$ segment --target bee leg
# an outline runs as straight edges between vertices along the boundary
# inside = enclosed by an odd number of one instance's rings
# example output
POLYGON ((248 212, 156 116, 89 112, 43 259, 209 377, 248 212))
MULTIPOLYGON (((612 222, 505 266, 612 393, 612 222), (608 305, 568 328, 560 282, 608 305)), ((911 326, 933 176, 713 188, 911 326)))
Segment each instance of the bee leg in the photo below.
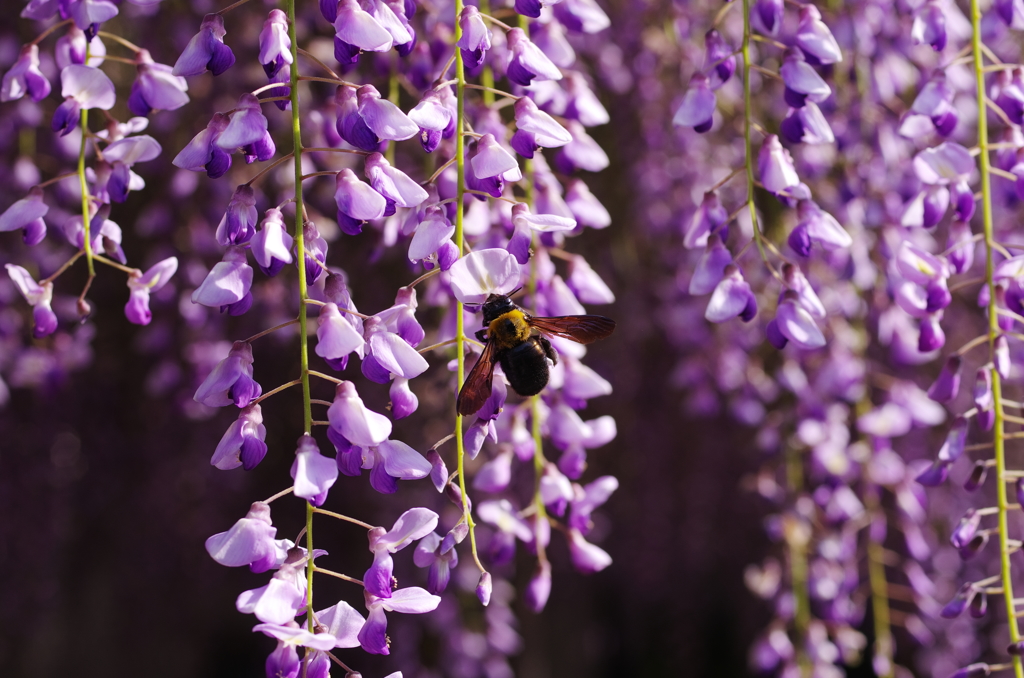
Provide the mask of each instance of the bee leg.
POLYGON ((549 340, 546 337, 540 336, 537 338, 547 358, 551 360, 553 364, 558 364, 558 357, 557 353, 552 346, 549 340))
POLYGON ((484 335, 486 331, 485 329, 481 329, 474 334, 477 340, 483 343, 487 341, 486 337, 484 335))

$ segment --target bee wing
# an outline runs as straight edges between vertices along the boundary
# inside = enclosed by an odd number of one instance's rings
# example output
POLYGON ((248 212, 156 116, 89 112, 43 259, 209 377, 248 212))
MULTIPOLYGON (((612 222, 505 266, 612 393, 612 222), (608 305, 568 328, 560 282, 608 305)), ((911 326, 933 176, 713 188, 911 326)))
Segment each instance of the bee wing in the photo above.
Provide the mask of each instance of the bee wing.
POLYGON ((572 316, 548 317, 529 317, 527 321, 529 325, 546 334, 562 337, 583 344, 587 344, 610 335, 616 327, 616 322, 603 316, 591 315, 576 315, 572 316))
POLYGON ((467 416, 477 412, 491 394, 495 351, 493 342, 488 342, 475 365, 469 374, 457 397, 457 411, 460 415, 467 416))

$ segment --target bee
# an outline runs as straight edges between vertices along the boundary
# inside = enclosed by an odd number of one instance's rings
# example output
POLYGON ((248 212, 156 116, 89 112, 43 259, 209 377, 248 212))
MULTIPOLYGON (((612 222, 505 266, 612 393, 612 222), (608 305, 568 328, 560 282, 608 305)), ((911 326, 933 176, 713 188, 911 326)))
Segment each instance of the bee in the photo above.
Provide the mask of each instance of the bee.
POLYGON ((547 384, 549 379, 549 363, 557 365, 557 354, 545 335, 562 337, 585 345, 611 335, 616 325, 612 319, 595 315, 582 315, 551 317, 533 317, 514 303, 509 296, 491 294, 482 306, 483 321, 486 328, 476 332, 476 339, 486 343, 480 357, 468 376, 457 398, 457 412, 464 416, 477 412, 491 394, 494 364, 500 364, 510 385, 521 396, 537 395, 547 384))

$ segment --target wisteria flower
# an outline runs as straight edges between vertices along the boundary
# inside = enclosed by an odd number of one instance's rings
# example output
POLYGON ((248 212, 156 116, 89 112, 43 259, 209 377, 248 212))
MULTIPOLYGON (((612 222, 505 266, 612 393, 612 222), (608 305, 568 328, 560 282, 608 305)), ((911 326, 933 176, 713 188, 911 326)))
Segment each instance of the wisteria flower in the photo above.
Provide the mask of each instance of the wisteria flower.
POLYGON ((338 475, 338 467, 334 460, 324 457, 320 452, 315 440, 308 434, 304 434, 299 440, 293 464, 290 472, 294 482, 294 495, 307 500, 315 506, 321 506, 326 498, 329 488, 336 482, 338 475))
POLYGON ((268 77, 274 77, 283 67, 292 63, 291 44, 288 34, 288 21, 287 16, 281 9, 272 9, 264 23, 263 28, 259 36, 259 61, 262 65, 268 77))
POLYGON ((253 572, 264 572, 278 565, 279 545, 275 542, 276 528, 272 526, 269 505, 263 502, 254 502, 245 517, 237 521, 229 531, 213 535, 205 541, 205 549, 217 563, 230 567, 237 567, 248 565, 253 572))
POLYGON ((828 251, 843 248, 849 248, 853 242, 851 237, 833 216, 823 211, 812 200, 801 200, 798 204, 798 213, 800 221, 790 234, 788 241, 789 246, 801 256, 809 256, 813 244, 818 244, 828 251))
POLYGON ((260 228, 253 237, 250 244, 251 251, 258 266, 263 273, 269 276, 275 276, 285 265, 293 262, 292 250, 293 246, 293 238, 287 231, 281 211, 276 208, 270 208, 265 212, 264 219, 261 223, 260 228))
POLYGON ((751 15, 751 19, 758 31, 766 35, 773 36, 777 34, 782 24, 784 5, 782 0, 756 0, 752 9, 751 15))
POLYGON ((369 533, 369 548, 374 557, 373 563, 364 575, 363 580, 366 591, 380 598, 388 598, 392 596, 392 583, 393 561, 391 555, 401 550, 415 541, 432 533, 437 524, 438 518, 437 514, 425 508, 413 508, 403 513, 395 523, 391 530, 385 532, 383 527, 372 528, 369 533))
POLYGON ((70 0, 65 4, 61 2, 61 15, 66 14, 72 18, 75 24, 80 30, 87 31, 95 30, 92 26, 100 24, 111 19, 118 14, 118 9, 115 4, 107 0, 70 0))
POLYGON ((262 393, 260 385, 253 380, 253 359, 251 343, 236 340, 227 357, 220 361, 197 390, 194 396, 195 401, 211 407, 221 407, 232 404, 241 408, 245 407, 262 393))
POLYGON ((394 43, 392 35, 370 14, 362 9, 357 0, 341 0, 337 7, 337 12, 334 24, 337 39, 359 50, 381 52, 390 50, 394 43))
POLYGON ((567 186, 564 199, 566 205, 579 224, 596 229, 602 229, 611 225, 611 215, 581 179, 572 179, 567 186))
POLYGON ((207 127, 194 137, 185 148, 181 150, 173 160, 172 164, 180 168, 195 171, 205 171, 212 180, 224 175, 231 166, 231 155, 215 144, 217 137, 226 129, 230 122, 229 117, 222 113, 217 113, 213 117, 207 127))
POLYGON ((808 4, 802 6, 800 10, 800 19, 795 39, 798 46, 807 54, 812 56, 822 64, 828 64, 837 63, 843 60, 842 53, 837 42, 828 26, 822 21, 820 11, 813 5, 808 4))
POLYGON ((817 103, 825 101, 831 95, 831 89, 828 85, 806 60, 803 53, 800 49, 790 48, 786 52, 783 64, 780 69, 780 74, 785 84, 785 102, 796 109, 802 107, 808 100, 817 103))
POLYGON ((141 50, 136 57, 138 75, 132 86, 128 101, 128 108, 135 115, 146 116, 153 110, 175 110, 185 105, 190 100, 186 93, 188 86, 184 78, 173 74, 170 66, 154 62, 147 50, 141 50))
POLYGON ((481 520, 499 529, 492 539, 490 548, 492 559, 495 564, 506 562, 514 555, 516 538, 528 544, 533 541, 534 534, 529 524, 521 518, 507 499, 495 501, 484 501, 478 505, 476 511, 481 520))
POLYGON ((387 440, 391 433, 392 425, 388 418, 366 408, 358 394, 353 383, 347 381, 338 385, 334 401, 327 411, 331 429, 342 436, 353 445, 364 447, 376 446, 387 440))
POLYGON ((419 138, 422 146, 427 153, 435 151, 442 138, 454 134, 454 118, 451 110, 442 100, 442 92, 451 97, 450 85, 440 89, 432 89, 427 91, 419 103, 409 112, 408 116, 419 128, 419 138))
POLYGON ((387 202, 387 206, 384 215, 389 216, 393 214, 396 206, 412 208, 419 205, 429 197, 426 190, 404 173, 391 165, 380 153, 373 153, 366 157, 364 172, 374 190, 383 195, 387 202))
POLYGON ((547 214, 533 214, 526 203, 516 203, 512 208, 512 221, 514 230, 506 249, 514 256, 519 264, 526 264, 529 260, 533 232, 542 233, 563 232, 570 231, 576 227, 576 223, 573 219, 547 214))
POLYGON ((305 581, 296 575, 301 572, 305 557, 294 558, 299 553, 298 549, 293 549, 279 569, 273 576, 268 584, 262 587, 242 592, 236 599, 236 609, 243 614, 253 614, 262 622, 274 624, 286 624, 293 621, 296 615, 303 605, 306 590, 297 587, 295 581, 305 581))
POLYGON ((222 15, 216 13, 206 14, 201 24, 199 32, 192 38, 177 60, 171 72, 172 76, 191 76, 200 74, 208 70, 215 76, 220 75, 234 64, 235 60, 233 52, 224 42, 226 32, 222 15))
POLYGON ((738 267, 733 264, 725 266, 724 277, 715 287, 705 312, 705 318, 711 322, 720 323, 739 315, 743 321, 748 322, 757 315, 757 306, 756 299, 749 285, 744 279, 738 267))
POLYGON ((346 168, 337 173, 337 188, 335 194, 338 222, 343 232, 352 235, 359 234, 365 221, 383 217, 388 207, 387 199, 369 185, 359 180, 351 169, 346 168))
MULTIPOLYGON (((684 246, 689 249, 708 246, 709 241, 709 235, 717 233, 726 225, 728 214, 721 202, 717 192, 707 192, 695 213, 684 235, 684 246)), ((728 233, 727 227, 721 234, 727 238, 728 233)))
POLYGON ((517 129, 510 141, 510 145, 522 156, 532 158, 535 151, 540 147, 549 148, 562 147, 574 140, 569 131, 548 114, 540 110, 530 97, 524 96, 517 100, 514 106, 514 113, 517 129))
POLYGON ((359 646, 358 633, 365 621, 361 614, 345 601, 340 601, 332 607, 316 612, 315 618, 319 625, 326 628, 327 632, 335 637, 335 648, 350 648, 359 646))
POLYGON ((386 612, 399 612, 409 614, 418 614, 433 611, 440 604, 441 598, 431 594, 418 586, 395 590, 389 598, 381 598, 374 595, 367 590, 364 595, 367 608, 369 612, 367 619, 358 636, 362 648, 369 653, 386 655, 390 653, 386 634, 387 626, 386 612))
POLYGON ((459 301, 469 304, 482 304, 490 294, 504 295, 510 293, 520 285, 521 277, 520 266, 513 255, 503 249, 494 248, 474 251, 458 260, 449 271, 453 293, 459 301))
POLYGON ((94 67, 99 67, 106 58, 106 48, 99 36, 95 34, 90 41, 84 32, 72 24, 66 33, 58 39, 54 49, 54 59, 60 69, 73 64, 83 64, 94 67), (88 59, 85 57, 88 51, 88 59))
POLYGON ((792 143, 823 144, 834 144, 835 138, 830 126, 819 108, 814 102, 807 100, 802 107, 791 109, 780 125, 780 133, 788 141, 792 143))
POLYGON ((314 634, 298 626, 293 620, 285 624, 264 623, 256 625, 253 629, 278 640, 277 648, 268 657, 266 663, 266 671, 268 676, 296 677, 302 665, 296 648, 303 647, 324 652, 334 649, 336 640, 334 636, 326 632, 314 634))
POLYGON ((248 184, 242 184, 237 187, 230 200, 227 208, 216 230, 217 241, 223 246, 242 245, 250 241, 255 234, 255 228, 258 216, 255 206, 256 200, 254 190, 248 184))
POLYGON ((486 52, 491 46, 491 34, 477 8, 471 5, 466 5, 459 16, 459 22, 461 29, 461 36, 456 46, 462 50, 465 67, 469 69, 475 68, 482 63, 486 52))
POLYGON ((162 151, 160 144, 150 135, 137 135, 115 140, 103 152, 105 162, 110 164, 110 174, 106 184, 106 192, 111 201, 124 202, 130 190, 140 190, 145 187, 145 181, 131 169, 134 164, 149 161, 158 157, 162 151))
POLYGON ((266 161, 273 157, 276 151, 276 147, 268 130, 268 122, 262 111, 258 98, 250 93, 245 93, 241 95, 226 127, 217 134, 213 142, 218 148, 228 153, 240 148, 248 164, 257 160, 266 161))
POLYGON ((556 65, 533 43, 521 28, 512 28, 506 35, 508 50, 508 60, 506 66, 506 75, 512 82, 524 86, 529 86, 534 79, 541 80, 559 80, 563 77, 556 65))
POLYGON ((380 318, 372 317, 364 320, 364 336, 368 349, 365 354, 362 365, 362 373, 368 378, 379 383, 386 383, 392 375, 405 379, 413 379, 426 371, 429 365, 420 353, 396 333, 390 331, 380 318))
POLYGON ((567 124, 571 137, 571 141, 563 147, 561 151, 556 157, 556 168, 563 172, 570 173, 578 169, 594 172, 598 172, 607 168, 610 163, 609 157, 601 147, 585 130, 581 123, 571 119, 567 124))
POLYGON ((736 64, 736 58, 733 54, 734 50, 717 30, 711 29, 705 35, 705 47, 704 70, 709 76, 710 84, 712 89, 718 89, 728 81, 735 72, 736 64))
POLYGON ((798 186, 800 181, 795 169, 791 155, 781 144, 777 135, 767 135, 758 154, 758 170, 765 189, 774 194, 778 195, 791 188, 798 186))
POLYGON ((958 113, 953 104, 954 90, 947 82, 945 72, 939 71, 933 75, 917 95, 911 107, 911 113, 906 117, 901 125, 900 133, 906 136, 913 137, 918 135, 917 131, 918 127, 911 119, 916 116, 926 118, 932 123, 932 127, 941 135, 946 137, 950 136, 955 129, 958 121, 958 113))
POLYGON ((229 311, 230 315, 238 315, 245 312, 251 304, 251 288, 253 276, 252 268, 248 265, 245 249, 236 245, 228 248, 221 261, 214 266, 200 285, 191 296, 192 303, 229 311))
POLYGON ((417 135, 420 127, 406 115, 393 103, 382 98, 378 90, 372 85, 365 85, 360 87, 356 91, 358 106, 358 113, 372 132, 381 140, 391 140, 395 141, 407 139, 417 135))
POLYGON ((570 511, 568 521, 569 526, 580 531, 581 534, 586 534, 594 527, 590 516, 594 510, 608 501, 612 493, 618 489, 620 482, 613 476, 603 476, 584 486, 574 485, 574 496, 570 504, 570 511))
POLYGON ((610 565, 612 561, 611 556, 601 548, 587 541, 578 529, 570 528, 568 534, 571 560, 576 569, 584 573, 593 573, 604 569, 610 565))
POLYGON ((36 339, 42 338, 51 334, 56 330, 58 321, 56 316, 51 307, 53 292, 53 283, 45 280, 41 285, 35 281, 27 270, 19 266, 8 263, 5 267, 12 281, 33 308, 33 316, 34 320, 33 335, 36 339))
POLYGON ((428 568, 427 579, 427 591, 436 595, 441 594, 446 588, 450 579, 451 572, 458 564, 458 556, 455 548, 451 548, 442 553, 442 538, 432 531, 421 539, 414 552, 413 559, 416 566, 422 568, 428 568))
POLYGON ((816 349, 825 345, 825 339, 812 316, 799 302, 798 294, 792 290, 787 290, 780 301, 776 312, 776 316, 768 325, 766 330, 769 340, 779 349, 783 348, 788 341, 792 341, 798 347, 804 349, 816 349))
POLYGON ((328 301, 321 309, 318 317, 317 342, 315 353, 324 358, 332 369, 343 370, 347 363, 349 354, 362 348, 365 342, 361 334, 343 317, 336 304, 328 301))
POLYGON ((38 44, 30 44, 22 48, 18 61, 4 75, 0 87, 0 101, 4 102, 20 99, 27 93, 32 100, 38 102, 47 97, 51 90, 51 85, 40 69, 39 52, 38 44))
POLYGON ((51 125, 53 131, 63 136, 67 134, 78 125, 81 109, 110 110, 116 102, 116 93, 112 81, 99 69, 83 65, 70 65, 61 71, 62 93, 66 100, 55 110, 51 125))
POLYGON ((937 52, 941 51, 946 47, 947 38, 946 17, 937 0, 927 0, 915 13, 911 33, 914 44, 928 44, 937 52))
POLYGON ((701 73, 695 73, 691 78, 689 86, 679 107, 676 111, 673 118, 673 125, 688 127, 693 127, 696 132, 703 133, 711 129, 713 122, 713 115, 716 109, 716 97, 710 86, 707 76, 701 73))
POLYGON ((370 471, 370 484, 375 490, 384 494, 392 494, 397 491, 397 480, 418 480, 428 476, 432 468, 429 462, 418 452, 408 445, 399 441, 386 440, 376 446, 361 451, 361 467, 370 471))
POLYGON ((237 420, 231 424, 222 437, 211 459, 211 464, 220 470, 229 470, 241 466, 248 471, 256 467, 265 456, 268 448, 265 442, 266 433, 260 404, 251 404, 241 410, 237 420))
POLYGON ((125 315, 130 322, 140 325, 148 325, 152 318, 152 314, 149 308, 150 294, 159 290, 167 283, 177 270, 178 262, 177 257, 169 257, 154 265, 144 273, 136 271, 128 275, 127 284, 130 292, 128 301, 125 307, 125 315))
POLYGON ((8 232, 22 229, 24 242, 29 245, 38 244, 46 234, 46 226, 43 218, 50 209, 43 200, 43 190, 35 186, 26 197, 15 202, 0 215, 0 232, 8 232))
POLYGON ((929 185, 946 185, 970 178, 975 169, 975 160, 968 149, 955 142, 946 141, 936 147, 924 149, 915 156, 913 163, 915 173, 922 182, 929 185))
POLYGON ((428 259, 437 260, 437 254, 446 243, 450 243, 455 231, 455 227, 448 219, 443 209, 433 205, 427 207, 420 222, 417 226, 409 245, 408 256, 409 260, 414 262, 428 259))

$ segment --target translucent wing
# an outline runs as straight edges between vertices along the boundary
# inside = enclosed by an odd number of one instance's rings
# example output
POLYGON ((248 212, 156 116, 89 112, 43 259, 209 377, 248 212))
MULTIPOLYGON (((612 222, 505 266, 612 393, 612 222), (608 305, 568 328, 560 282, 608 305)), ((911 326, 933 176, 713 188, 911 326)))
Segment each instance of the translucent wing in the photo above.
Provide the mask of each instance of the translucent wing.
POLYGON ((572 316, 548 317, 529 317, 527 321, 529 325, 546 334, 562 337, 583 344, 587 344, 610 335, 616 327, 616 322, 603 316, 591 315, 576 315, 572 316))
POLYGON ((488 342, 475 365, 468 376, 458 395, 457 402, 457 412, 461 415, 466 416, 476 413, 483 405, 491 393, 495 351, 493 343, 488 342))

